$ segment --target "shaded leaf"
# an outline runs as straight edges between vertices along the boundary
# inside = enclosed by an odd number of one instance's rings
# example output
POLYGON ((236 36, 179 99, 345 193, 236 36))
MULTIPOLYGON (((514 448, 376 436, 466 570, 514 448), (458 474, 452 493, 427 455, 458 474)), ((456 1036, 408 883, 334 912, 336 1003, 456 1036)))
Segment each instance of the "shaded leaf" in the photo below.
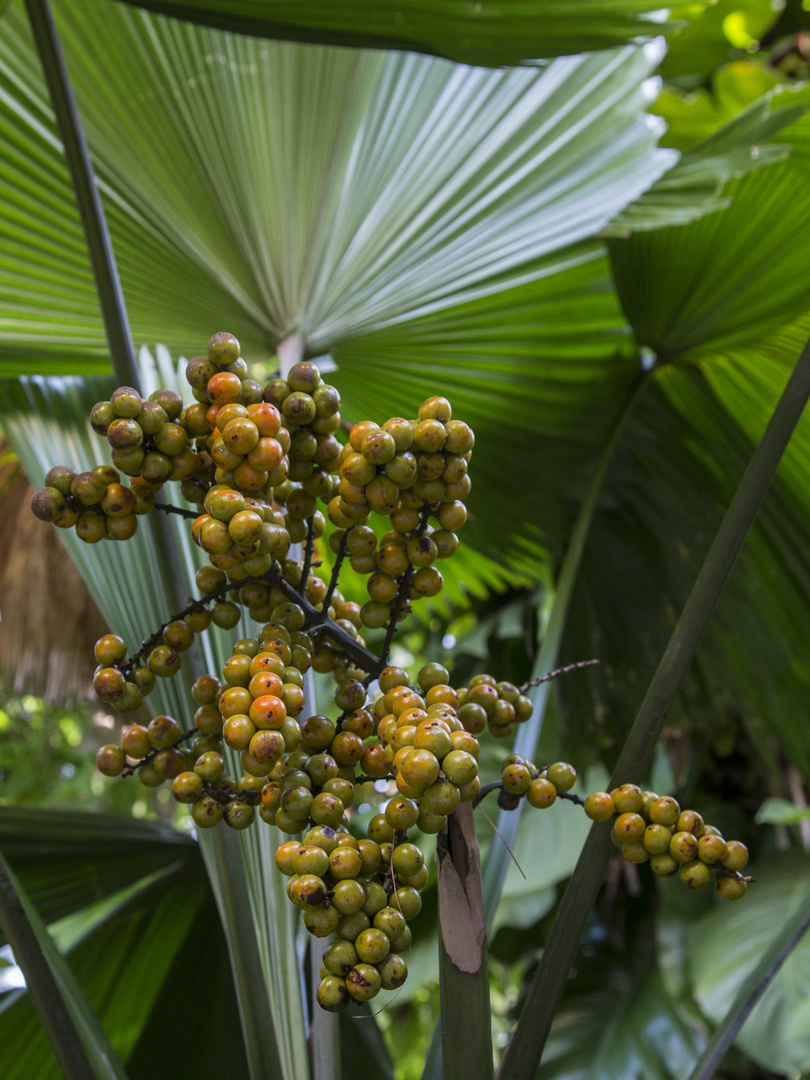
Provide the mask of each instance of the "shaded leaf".
MULTIPOLYGON (((51 940, 46 928, 9 865, 3 859, 3 925, 17 952, 16 959, 29 980, 30 992, 9 994, 0 1005, 0 1024, 11 1037, 3 1040, 12 1056, 9 1061, 15 1069, 18 1063, 14 1050, 31 1053, 35 1042, 42 1065, 56 1077, 64 1075, 63 1069, 72 1076, 81 1077, 97 1076, 123 1080, 126 1075, 120 1060, 70 969, 51 940), (17 1023, 7 1024, 8 1006, 14 1006, 19 1000, 30 1007, 35 1036, 14 1047, 14 1037, 20 1034, 17 1023), (36 1013, 31 1003, 36 1001, 36 1013)), ((32 1075, 23 1071, 17 1075, 32 1075)))
POLYGON ((124 817, 64 811, 55 812, 33 808, 0 807, 0 847, 12 863, 31 900, 46 923, 54 922, 117 894, 157 871, 172 871, 179 867, 202 869, 198 847, 190 837, 168 827, 124 817))
MULTIPOLYGON (((742 980, 752 970, 807 892, 810 876, 806 857, 792 853, 757 868, 756 880, 741 904, 716 906, 713 911, 695 922, 687 933, 694 994, 703 1011, 716 1023, 722 1018, 730 1006, 742 980)), ((785 962, 738 1036, 737 1044, 753 1060, 766 1068, 787 1072, 806 1070, 810 1064, 810 1028, 807 1023, 807 1003, 810 998, 810 940, 805 936, 785 962)))
MULTIPOLYGON (((808 309, 808 270, 802 247, 796 240, 810 225, 810 175, 800 163, 790 160, 727 185, 726 192, 734 204, 723 214, 713 214, 689 225, 610 241, 609 246, 617 286, 623 307, 640 343, 650 349, 662 363, 698 350, 723 350, 745 344, 778 329, 808 309)), ((802 120, 782 134, 786 142, 808 121, 802 120)))
POLYGON ((651 18, 645 0, 574 0, 564 4, 554 0, 512 0, 507 4, 484 0, 472 6, 459 0, 404 0, 395 11, 379 0, 362 0, 348 8, 338 8, 327 2, 310 3, 304 8, 287 0, 148 0, 139 6, 161 13, 240 33, 311 43, 386 49, 404 49, 430 53, 466 63, 501 66, 540 58, 605 48, 635 40, 642 34, 655 35, 669 29, 659 18, 651 18))
POLYGON ((614 966, 606 974, 606 984, 603 990, 565 1001, 555 1022, 537 1078, 543 1080, 665 1080, 686 1075, 698 1057, 702 1041, 693 1024, 683 1016, 665 992, 660 976, 655 970, 624 972, 614 966))

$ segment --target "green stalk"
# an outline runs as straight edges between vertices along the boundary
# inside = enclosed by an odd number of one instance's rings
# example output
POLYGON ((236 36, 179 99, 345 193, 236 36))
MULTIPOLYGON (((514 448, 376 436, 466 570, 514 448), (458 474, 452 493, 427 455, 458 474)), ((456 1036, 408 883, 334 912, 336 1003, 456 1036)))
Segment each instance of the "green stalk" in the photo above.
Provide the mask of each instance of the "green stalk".
MULTIPOLYGON (((645 375, 635 387, 601 455, 573 527, 559 576, 547 629, 532 670, 531 679, 540 678, 555 669, 572 597, 594 513, 600 497, 605 477, 625 428, 649 382, 649 375, 645 375)), ((503 888, 510 860, 508 848, 513 848, 523 807, 523 799, 515 811, 500 811, 496 826, 505 843, 496 835, 490 848, 483 873, 483 891, 488 933, 492 928, 497 907, 503 888)), ((513 750, 531 759, 535 755, 551 690, 552 682, 546 682, 530 691, 535 706, 531 718, 519 728, 513 750)))
MULTIPOLYGON (((328 944, 328 940, 312 938, 309 944, 311 985, 313 989, 310 1004, 311 1015, 309 1041, 311 1068, 313 1080, 340 1080, 342 1068, 340 1044, 339 1015, 334 1013, 327 1012, 318 1005, 314 992, 320 980, 320 971, 323 955, 328 944)), ((316 694, 313 670, 309 669, 304 676, 305 699, 310 705, 306 715, 312 715, 316 710, 316 694)), ((368 1019, 369 1023, 377 1023, 372 1019, 368 1019)))
POLYGON ((91 1010, 66 961, 62 958, 16 876, 0 853, 0 929, 11 947, 16 961, 25 976, 27 992, 50 1043, 62 1074, 68 1080, 126 1080, 124 1068, 91 1010))
POLYGON ((92 163, 60 42, 48 0, 25 0, 27 13, 49 91, 83 227, 116 377, 124 384, 138 387, 138 373, 135 353, 119 277, 92 163))
POLYGON ((775 976, 781 966, 810 927, 810 891, 803 898, 796 912, 740 988, 728 1013, 713 1034, 702 1055, 688 1080, 712 1080, 745 1021, 775 976))
POLYGON ((237 835, 221 829, 201 830, 200 845, 226 936, 239 1009, 250 1080, 284 1080, 274 1029, 274 1021, 262 967, 261 955, 255 926, 250 916, 251 908, 243 862, 237 835))
MULTIPOLYGON (((669 711, 793 432, 810 395, 810 345, 808 341, 787 384, 720 527, 644 699, 613 774, 610 785, 641 780, 649 766, 656 743, 669 711)), ((499 1076, 509 1080, 530 1080, 534 1076, 589 913, 594 904, 612 848, 609 822, 592 827, 566 892, 523 1008, 522 1016, 502 1061, 499 1076)))
MULTIPOLYGON (((139 388, 140 381, 135 352, 115 257, 87 143, 59 37, 48 0, 26 0, 26 9, 48 88, 84 231, 115 375, 120 384, 139 388)), ((172 530, 172 526, 161 514, 150 515, 149 524, 162 583, 172 610, 177 610, 185 594, 181 584, 186 576, 172 530)))
POLYGON ((447 826, 437 839, 439 912, 440 1021, 444 1080, 487 1080, 493 1076, 493 1062, 486 934, 478 846, 471 805, 463 804, 448 820, 447 826))

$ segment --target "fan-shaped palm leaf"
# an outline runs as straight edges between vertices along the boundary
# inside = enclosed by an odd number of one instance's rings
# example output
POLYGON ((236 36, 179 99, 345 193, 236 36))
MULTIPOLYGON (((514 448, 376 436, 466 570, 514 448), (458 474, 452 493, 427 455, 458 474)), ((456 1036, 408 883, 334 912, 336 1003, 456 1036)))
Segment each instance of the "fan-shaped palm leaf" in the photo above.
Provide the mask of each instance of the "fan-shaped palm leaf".
MULTIPOLYGON (((161 340, 180 353, 206 337, 213 312, 244 336, 249 355, 260 357, 293 328, 304 334, 311 349, 327 349, 348 336, 499 291, 507 274, 517 283, 550 271, 536 260, 595 232, 675 161, 671 152, 654 151, 655 132, 644 122, 645 80, 661 52, 654 46, 560 59, 543 71, 492 72, 419 57, 281 45, 199 29, 94 0, 69 10, 62 26, 71 70, 100 179, 107 192, 112 232, 137 343, 161 340)), ((27 28, 14 7, 6 14, 0 52, 1 112, 11 144, 0 179, 15 278, 4 338, 8 358, 35 345, 37 307, 49 312, 36 347, 47 356, 55 309, 62 308, 62 337, 98 335, 79 231, 67 211, 70 201, 27 28), (76 278, 78 306, 73 312, 70 281, 76 278)))

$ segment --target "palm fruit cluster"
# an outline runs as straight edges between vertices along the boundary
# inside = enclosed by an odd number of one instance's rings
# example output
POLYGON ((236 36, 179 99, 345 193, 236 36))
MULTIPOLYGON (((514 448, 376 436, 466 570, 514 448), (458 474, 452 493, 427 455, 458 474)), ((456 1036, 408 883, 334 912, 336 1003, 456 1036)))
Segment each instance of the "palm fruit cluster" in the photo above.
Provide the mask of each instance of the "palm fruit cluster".
POLYGON ((681 810, 677 801, 670 796, 661 796, 632 784, 626 784, 609 792, 595 792, 586 799, 584 805, 586 814, 594 821, 613 820, 612 839, 627 861, 635 863, 650 862, 653 873, 664 878, 678 876, 690 889, 699 889, 712 882, 721 897, 728 900, 738 899, 746 893, 747 883, 739 872, 748 864, 747 846, 738 841, 726 841, 717 829, 705 823, 701 815, 692 809, 681 810))
POLYGON ((372 629, 384 626, 395 613, 401 584, 405 578, 410 602, 440 593, 444 578, 434 563, 452 556, 459 546, 456 531, 465 524, 468 515, 463 501, 472 489, 467 470, 474 443, 473 430, 463 421, 452 419, 452 407, 447 399, 435 395, 421 404, 416 420, 393 417, 381 426, 369 421, 353 425, 338 460, 340 477, 336 496, 328 504, 328 516, 337 529, 329 541, 336 552, 345 544, 354 571, 370 575, 367 584, 370 599, 360 608, 361 624, 372 629), (379 538, 367 524, 373 513, 389 517, 390 530, 379 538), (437 528, 428 522, 432 516, 437 528))
POLYGON ((496 738, 505 738, 513 734, 515 723, 524 723, 531 717, 533 708, 531 700, 510 682, 498 681, 491 675, 484 673, 472 676, 467 687, 457 689, 459 717, 468 731, 478 734, 487 729, 496 738))
POLYGON ((350 832, 320 824, 309 829, 302 840, 283 841, 274 856, 278 869, 289 878, 287 892, 292 903, 303 911, 303 923, 312 935, 321 938, 334 934, 336 940, 325 950, 316 997, 322 1008, 337 1013, 353 1000, 363 1002, 372 999, 381 989, 394 990, 403 984, 407 976, 407 965, 401 954, 411 946, 411 930, 406 924, 421 911, 420 889, 426 884, 428 876, 423 853, 416 845, 401 838, 382 813, 370 820, 368 837, 358 840, 350 832))
POLYGON ((418 914, 429 871, 408 830, 438 833, 461 802, 476 803, 495 786, 502 806, 513 809, 523 797, 541 809, 560 798, 582 804, 594 820, 614 819, 613 838, 631 862, 650 860, 656 873, 680 876, 694 889, 713 879, 720 895, 730 899, 745 893, 745 847, 725 840, 694 813, 631 785, 583 800, 571 791, 577 775, 564 761, 541 767, 514 753, 505 759, 500 781, 481 789, 479 734, 507 737, 532 714, 532 703, 521 689, 483 673, 456 689, 440 664, 425 664, 412 685, 407 672, 387 662, 393 633, 412 601, 439 593, 443 577, 434 564, 454 554, 465 518, 473 433, 438 395, 423 402, 416 418, 356 423, 340 445, 340 396, 307 360, 262 387, 251 380, 234 336, 220 332, 185 371, 195 402, 184 408, 176 394, 159 390, 145 402, 133 388, 123 387, 92 409, 91 424, 110 444, 115 464, 80 473, 65 467, 53 468, 31 502, 36 515, 92 541, 132 535, 136 516, 156 508, 155 495, 169 479, 179 481, 182 496, 193 505, 191 533, 210 561, 195 574, 200 594, 128 655, 124 639, 109 633, 96 642, 94 685, 100 698, 122 713, 137 708, 160 678, 176 674, 196 636, 212 625, 234 629, 244 608, 260 629, 235 643, 220 676, 203 675, 192 684, 193 724, 162 716, 124 727, 120 743, 100 748, 96 765, 105 776, 136 776, 148 787, 167 783, 198 827, 249 828, 257 819, 283 834, 275 859, 310 934, 335 938, 326 950, 316 997, 322 1007, 333 1012, 403 984, 411 932, 407 923, 418 914), (308 671, 333 675, 338 716, 307 715, 303 678, 308 671), (347 600, 337 586, 345 568, 367 577, 367 602, 347 600), (379 798, 382 804, 360 838, 354 808, 357 785, 363 785, 363 802, 379 798), (360 631, 387 626, 381 657, 369 651, 360 631), (390 529, 380 536, 370 525, 372 515, 387 516, 390 529), (329 579, 318 570, 329 548, 336 554, 329 579), (293 557, 292 543, 306 543, 300 557, 293 557), (368 697, 376 675, 379 694, 368 697))
POLYGON ((39 518, 60 528, 75 528, 76 535, 86 543, 96 543, 103 539, 124 540, 131 538, 138 529, 138 517, 149 512, 154 504, 154 492, 152 486, 141 479, 128 486, 122 484, 119 472, 110 466, 98 466, 86 472, 78 472, 66 466, 56 466, 47 473, 44 487, 35 492, 31 500, 32 511, 39 518))
POLYGON ((168 390, 157 390, 145 401, 135 388, 124 386, 115 390, 108 401, 98 402, 91 411, 90 423, 96 433, 106 437, 111 448, 113 465, 128 477, 139 478, 154 487, 159 487, 168 480, 187 480, 203 468, 205 464, 191 447, 188 432, 181 421, 182 401, 176 393, 168 390))
POLYGON ((502 765, 500 805, 507 809, 514 808, 517 804, 517 798, 525 796, 530 805, 539 809, 547 808, 555 803, 558 795, 566 795, 574 785, 577 777, 576 770, 567 762, 558 762, 539 768, 527 758, 518 754, 513 754, 506 757, 502 765))

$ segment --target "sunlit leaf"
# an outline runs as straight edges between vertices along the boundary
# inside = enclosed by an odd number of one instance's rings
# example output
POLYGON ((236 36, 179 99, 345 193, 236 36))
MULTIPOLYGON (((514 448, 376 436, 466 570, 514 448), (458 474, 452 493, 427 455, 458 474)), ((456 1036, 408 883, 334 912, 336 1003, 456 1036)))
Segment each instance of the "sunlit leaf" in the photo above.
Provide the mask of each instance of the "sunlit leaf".
POLYGON ((738 59, 720 68, 713 73, 711 89, 700 87, 684 93, 666 84, 650 111, 666 120, 667 128, 661 142, 684 152, 706 139, 774 88, 787 89, 777 73, 770 67, 755 59, 738 59))
MULTIPOLYGON (((807 264, 802 246, 797 240, 810 225, 810 174, 802 164, 790 160, 727 185, 726 192, 734 201, 730 209, 685 226, 648 233, 637 233, 628 239, 610 241, 611 258, 623 306, 641 344, 650 348, 662 363, 695 350, 720 350, 747 343, 788 323, 808 308, 807 264)), ((793 130, 803 130, 804 119, 779 137, 789 142, 793 130)))
POLYGON ((801 102, 787 108, 773 109, 769 94, 736 115, 723 126, 686 152, 670 171, 660 179, 603 231, 603 235, 619 236, 640 230, 656 229, 671 225, 681 225, 726 208, 731 200, 725 195, 724 186, 728 181, 784 159, 790 152, 789 145, 767 143, 773 136, 801 116, 805 107, 801 102))
MULTIPOLYGON (((80 108, 110 217, 110 227, 137 344, 162 341, 179 354, 202 348, 216 319, 241 336, 247 359, 264 359, 283 335, 298 328, 313 351, 326 351, 347 338, 402 322, 547 275, 555 264, 541 259, 595 233, 674 162, 673 152, 655 150, 655 133, 643 115, 650 96, 647 79, 662 51, 654 44, 555 60, 544 70, 490 71, 407 54, 322 49, 265 42, 156 18, 123 6, 85 0, 65 11, 60 23, 80 108)), ((3 331, 5 373, 65 368, 64 347, 90 343, 100 363, 100 328, 83 246, 29 32, 15 6, 8 14, 0 47, 0 124, 5 124, 10 150, 0 167, 8 258, 0 270, 11 290, 3 331)))
POLYGON ((731 57, 733 48, 744 49, 754 42, 776 22, 779 12, 768 0, 720 0, 720 2, 703 8, 690 4, 677 6, 671 11, 674 18, 682 17, 689 20, 686 26, 673 36, 668 54, 662 68, 665 78, 688 80, 694 85, 702 82, 713 70, 731 57))
POLYGON ((786 800, 778 798, 768 798, 761 806, 757 813, 756 818, 757 823, 775 825, 794 825, 810 817, 810 809, 802 808, 786 800))

